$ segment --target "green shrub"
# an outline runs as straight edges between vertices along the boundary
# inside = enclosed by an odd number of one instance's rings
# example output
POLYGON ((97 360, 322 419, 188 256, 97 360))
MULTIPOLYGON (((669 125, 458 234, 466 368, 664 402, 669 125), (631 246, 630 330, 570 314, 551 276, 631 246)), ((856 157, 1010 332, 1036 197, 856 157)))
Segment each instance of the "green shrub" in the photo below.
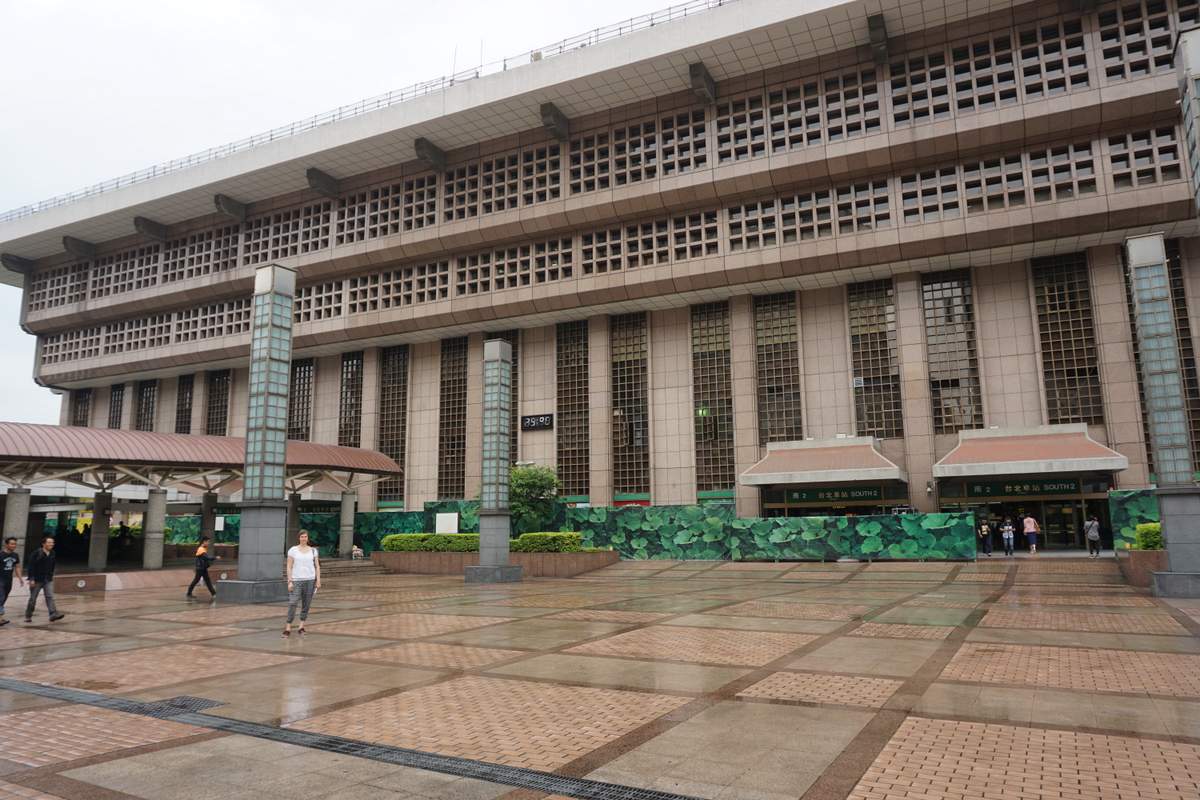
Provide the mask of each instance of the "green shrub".
POLYGON ((1139 550, 1160 550, 1164 548, 1164 542, 1161 527, 1161 523, 1155 522, 1137 524, 1135 530, 1135 547, 1139 550))
POLYGON ((582 534, 570 532, 536 532, 523 534, 510 542, 510 551, 515 552, 582 552, 582 534))
POLYGON ((510 510, 513 530, 519 533, 535 532, 553 523, 556 513, 556 499, 561 485, 554 470, 546 466, 527 465, 512 467, 510 474, 510 510))
POLYGON ((479 550, 479 534, 441 534, 420 533, 416 534, 393 534, 382 537, 381 550, 392 552, 475 552, 479 550))

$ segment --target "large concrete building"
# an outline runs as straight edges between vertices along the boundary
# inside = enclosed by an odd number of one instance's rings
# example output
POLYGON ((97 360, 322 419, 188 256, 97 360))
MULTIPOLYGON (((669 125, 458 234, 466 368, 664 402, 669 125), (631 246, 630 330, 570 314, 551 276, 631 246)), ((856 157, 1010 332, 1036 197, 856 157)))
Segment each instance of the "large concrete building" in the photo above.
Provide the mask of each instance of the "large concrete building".
POLYGON ((1117 4, 852 0, 712 0, 653 25, 631 25, 510 61, 493 73, 390 96, 256 139, 0 217, 6 281, 24 286, 23 328, 38 338, 35 380, 62 390, 61 424, 200 434, 244 433, 252 272, 276 261, 299 271, 289 436, 380 450, 404 466, 405 476, 361 491, 360 509, 419 508, 428 500, 477 497, 481 476, 481 358, 486 338, 507 338, 515 356, 513 460, 555 466, 570 502, 595 504, 733 502, 742 515, 868 512, 898 507, 1030 510, 1041 518, 1051 545, 1077 545, 1081 514, 1103 511, 1107 491, 1152 483, 1122 240, 1141 233, 1165 234, 1194 452, 1200 447, 1200 386, 1194 353, 1200 313, 1200 244, 1181 137, 1172 52, 1176 33, 1200 19, 1198 0, 1134 0, 1117 4))

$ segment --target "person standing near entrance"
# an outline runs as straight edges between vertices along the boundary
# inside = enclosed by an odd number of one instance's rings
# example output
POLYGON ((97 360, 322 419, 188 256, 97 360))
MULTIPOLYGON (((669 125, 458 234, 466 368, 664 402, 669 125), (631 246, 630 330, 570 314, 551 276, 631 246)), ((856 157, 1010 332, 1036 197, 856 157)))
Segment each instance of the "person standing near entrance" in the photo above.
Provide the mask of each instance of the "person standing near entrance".
POLYGON ((31 556, 27 573, 30 592, 25 613, 25 622, 31 624, 38 594, 43 591, 50 622, 62 619, 65 615, 57 610, 53 590, 53 582, 56 562, 54 552, 55 538, 48 536, 43 539, 42 546, 31 556))
POLYGON ((1040 532, 1040 527, 1036 519, 1030 514, 1025 516, 1023 523, 1023 528, 1029 548, 1030 554, 1036 554, 1037 550, 1038 533, 1040 532))
POLYGON ((309 533, 305 530, 300 530, 298 535, 299 543, 287 551, 286 573, 289 601, 286 625, 282 633, 283 638, 290 637, 292 624, 295 616, 297 603, 301 603, 299 635, 303 636, 305 632, 305 625, 314 593, 320 586, 320 567, 317 549, 309 545, 309 533))
POLYGON ((981 519, 978 528, 978 536, 981 541, 983 552, 990 558, 992 554, 992 528, 990 523, 985 519, 981 519))
POLYGON ((4 617, 6 600, 11 592, 14 576, 24 585, 24 579, 21 575, 20 562, 20 555, 16 552, 18 540, 14 537, 10 537, 5 540, 3 549, 0 553, 0 626, 9 624, 9 620, 4 617))
POLYGON ((1084 525, 1084 532, 1088 547, 1090 557, 1095 558, 1099 557, 1101 548, 1100 524, 1096 516, 1092 514, 1084 525))
POLYGON ((1014 553, 1014 543, 1015 527, 1010 517, 1005 517, 1000 527, 1006 557, 1012 557, 1014 553))
POLYGON ((214 560, 218 560, 219 556, 212 555, 212 541, 210 537, 203 537, 195 553, 194 576, 192 581, 188 588, 186 597, 194 600, 193 590, 202 579, 211 596, 211 600, 215 602, 216 596, 215 589, 208 574, 208 570, 214 560))

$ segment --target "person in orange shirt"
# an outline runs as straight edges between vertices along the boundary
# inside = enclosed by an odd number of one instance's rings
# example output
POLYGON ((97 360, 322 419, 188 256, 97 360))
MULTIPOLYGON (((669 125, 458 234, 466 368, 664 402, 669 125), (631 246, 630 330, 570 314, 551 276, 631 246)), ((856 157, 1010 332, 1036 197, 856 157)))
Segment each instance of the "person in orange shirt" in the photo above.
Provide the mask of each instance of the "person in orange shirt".
POLYGON ((212 542, 210 537, 203 537, 195 553, 195 575, 187 591, 187 599, 194 599, 193 590, 202 579, 215 602, 216 596, 215 589, 208 574, 208 570, 214 560, 219 560, 219 556, 211 555, 212 542))

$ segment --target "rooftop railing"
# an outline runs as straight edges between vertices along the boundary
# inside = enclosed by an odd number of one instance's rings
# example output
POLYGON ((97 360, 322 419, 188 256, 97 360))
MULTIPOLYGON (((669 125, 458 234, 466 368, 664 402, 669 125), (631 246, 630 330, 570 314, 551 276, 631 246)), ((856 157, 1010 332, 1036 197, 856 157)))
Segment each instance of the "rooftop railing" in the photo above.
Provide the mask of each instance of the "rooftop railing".
POLYGON ((226 144, 162 163, 68 193, 0 213, 0 223, 16 220, 39 212, 156 178, 333 123, 446 90, 455 85, 514 67, 550 58, 736 2, 736 0, 692 0, 568 38, 548 46, 445 76, 417 83, 404 88, 353 103, 226 144))

